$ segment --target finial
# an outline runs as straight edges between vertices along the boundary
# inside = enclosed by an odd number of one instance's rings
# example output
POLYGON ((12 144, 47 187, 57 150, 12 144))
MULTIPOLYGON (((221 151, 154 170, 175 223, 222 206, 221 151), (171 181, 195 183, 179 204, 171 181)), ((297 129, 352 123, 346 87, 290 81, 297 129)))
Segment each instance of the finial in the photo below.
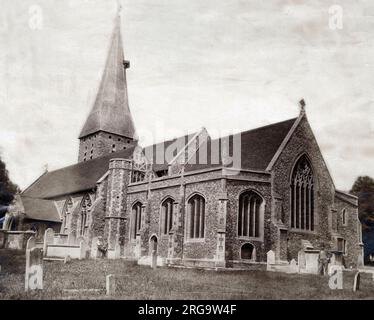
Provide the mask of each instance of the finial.
POLYGON ((305 108, 306 104, 304 99, 302 98, 299 102, 300 108, 300 112, 301 114, 305 114, 305 108))

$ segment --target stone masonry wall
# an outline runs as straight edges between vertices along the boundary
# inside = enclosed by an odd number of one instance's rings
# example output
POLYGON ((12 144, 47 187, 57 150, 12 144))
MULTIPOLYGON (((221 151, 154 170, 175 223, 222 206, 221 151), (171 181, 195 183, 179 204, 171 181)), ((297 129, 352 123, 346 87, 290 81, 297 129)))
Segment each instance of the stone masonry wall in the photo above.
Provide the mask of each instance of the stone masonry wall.
MULTIPOLYGON (((273 179, 273 195, 278 197, 282 204, 285 216, 285 224, 288 229, 287 239, 282 245, 287 247, 287 256, 289 261, 291 258, 297 259, 297 254, 301 247, 301 239, 308 240, 313 244, 315 248, 319 248, 323 242, 326 245, 327 249, 333 245, 331 239, 331 213, 334 203, 334 185, 308 122, 304 116, 272 169, 273 179), (291 230, 290 217, 291 210, 290 203, 290 184, 292 171, 295 164, 299 157, 304 154, 306 154, 311 163, 314 174, 314 188, 315 192, 314 213, 314 232, 291 230)), ((279 250, 278 228, 274 228, 271 237, 272 246, 274 251, 279 250)))

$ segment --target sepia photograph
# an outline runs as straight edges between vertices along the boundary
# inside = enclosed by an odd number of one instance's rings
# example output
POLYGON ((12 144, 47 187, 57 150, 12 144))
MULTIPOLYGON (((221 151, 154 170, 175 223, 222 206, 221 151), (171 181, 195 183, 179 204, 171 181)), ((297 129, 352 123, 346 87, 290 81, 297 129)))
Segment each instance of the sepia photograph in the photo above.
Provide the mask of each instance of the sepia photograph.
POLYGON ((306 1, 302 0, 1 0, 0 33, 0 300, 107 300, 138 301, 137 307, 129 307, 136 315, 167 318, 188 317, 198 315, 234 316, 240 312, 248 314, 244 300, 373 300, 374 294, 374 2, 365 0, 306 1))

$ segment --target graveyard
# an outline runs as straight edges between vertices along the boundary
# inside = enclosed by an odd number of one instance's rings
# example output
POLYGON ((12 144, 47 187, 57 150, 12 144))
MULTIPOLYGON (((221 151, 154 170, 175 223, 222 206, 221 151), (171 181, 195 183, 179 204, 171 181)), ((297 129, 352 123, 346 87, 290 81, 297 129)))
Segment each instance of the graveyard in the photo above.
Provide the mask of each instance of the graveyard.
POLYGON ((0 299, 139 299, 231 299, 301 299, 305 300, 316 299, 374 299, 374 284, 372 274, 362 273, 359 290, 354 293, 352 289, 355 271, 343 271, 343 290, 330 290, 328 283, 328 277, 309 274, 292 274, 255 270, 205 270, 181 268, 160 267, 153 269, 149 266, 140 266, 134 262, 123 260, 94 259, 62 261, 43 261, 43 290, 33 290, 25 291, 25 268, 26 262, 25 251, 0 249, 0 299), (115 289, 110 296, 106 294, 106 281, 107 275, 112 275, 115 279, 115 289))

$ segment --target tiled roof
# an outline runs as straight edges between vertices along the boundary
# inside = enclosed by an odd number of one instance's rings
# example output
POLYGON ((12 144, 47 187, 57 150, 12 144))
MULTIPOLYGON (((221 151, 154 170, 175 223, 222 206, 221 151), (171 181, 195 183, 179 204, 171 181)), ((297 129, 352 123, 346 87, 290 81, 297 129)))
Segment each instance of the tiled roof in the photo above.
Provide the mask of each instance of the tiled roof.
MULTIPOLYGON (((187 164, 184 171, 190 171, 203 169, 222 165, 221 150, 221 146, 224 140, 229 141, 229 156, 233 156, 233 152, 236 154, 240 154, 240 167, 244 169, 261 170, 265 170, 293 125, 298 118, 294 118, 292 119, 258 128, 221 138, 207 141, 205 147, 207 151, 207 161, 201 161, 198 154, 196 164, 187 164), (237 140, 240 136, 240 150, 233 148, 233 141, 237 140)), ((237 167, 236 163, 234 161, 233 166, 237 167)))
POLYGON ((186 146, 191 139, 195 136, 197 132, 195 132, 190 134, 162 142, 148 146, 143 148, 143 152, 148 159, 153 161, 153 171, 168 170, 168 163, 176 156, 179 151, 186 146), (168 152, 168 147, 171 147, 170 152, 168 152))
POLYGON ((27 197, 25 196, 21 196, 22 203, 25 210, 26 218, 34 220, 46 221, 57 222, 61 222, 61 220, 57 209, 54 203, 54 201, 34 198, 27 197))
POLYGON ((38 198, 51 198, 67 194, 71 194, 91 189, 95 187, 97 181, 109 170, 109 160, 115 158, 120 158, 131 159, 135 146, 127 149, 98 158, 70 166, 54 171, 48 172, 42 176, 21 194, 24 196, 38 198))

